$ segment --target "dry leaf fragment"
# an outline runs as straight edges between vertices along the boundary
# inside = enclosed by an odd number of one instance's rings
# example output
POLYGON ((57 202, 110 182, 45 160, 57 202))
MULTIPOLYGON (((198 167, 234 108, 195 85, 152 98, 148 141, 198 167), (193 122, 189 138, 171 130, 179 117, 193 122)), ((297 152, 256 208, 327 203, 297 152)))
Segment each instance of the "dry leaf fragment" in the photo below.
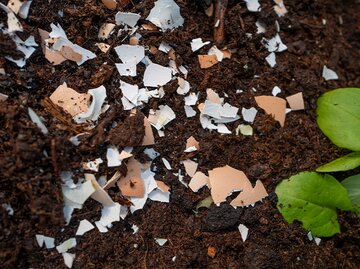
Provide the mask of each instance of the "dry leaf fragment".
POLYGON ((88 105, 90 101, 90 94, 87 93, 81 94, 77 92, 71 88, 67 87, 67 83, 66 85, 65 81, 62 85, 58 86, 58 88, 51 94, 50 99, 54 104, 60 107, 66 112, 73 116, 83 112, 87 112, 88 108, 88 105))
POLYGON ((278 97, 272 96, 258 96, 256 97, 255 98, 256 102, 260 108, 264 109, 265 112, 273 117, 274 117, 274 119, 278 121, 282 127, 284 126, 286 110, 286 101, 283 99, 278 97))
POLYGON ((120 179, 117 183, 117 184, 123 195, 131 197, 144 197, 145 190, 144 185, 144 183, 141 177, 141 165, 134 157, 130 158, 127 164, 127 175, 124 177, 120 178, 120 179))
POLYGON ((219 167, 208 171, 209 175, 209 179, 211 190, 211 195, 213 199, 215 204, 218 204, 225 201, 228 196, 234 191, 241 191, 239 190, 245 191, 252 188, 251 183, 243 172, 239 170, 233 168, 229 166, 225 166, 223 167, 219 167))
POLYGON ((193 192, 198 192, 201 188, 205 186, 210 186, 209 177, 207 176, 203 173, 199 171, 195 173, 195 174, 190 181, 189 186, 193 192))
POLYGON ((102 0, 102 2, 108 9, 115 10, 117 6, 117 1, 115 0, 102 0))
POLYGON ((206 69, 211 67, 217 63, 218 63, 218 61, 216 55, 198 55, 198 59, 200 66, 202 69, 206 69))
POLYGON ((186 173, 191 177, 193 177, 195 175, 198 165, 198 163, 193 161, 189 159, 183 161, 183 164, 185 168, 186 173))
POLYGON ((292 110, 294 111, 299 110, 304 110, 305 106, 304 103, 303 96, 302 92, 300 92, 293 95, 286 97, 287 102, 288 102, 291 109, 292 110))
POLYGON ((239 206, 247 206, 253 204, 254 204, 259 201, 268 196, 268 194, 265 188, 260 180, 257 180, 254 188, 246 189, 239 194, 231 203, 231 205, 236 207, 239 206))

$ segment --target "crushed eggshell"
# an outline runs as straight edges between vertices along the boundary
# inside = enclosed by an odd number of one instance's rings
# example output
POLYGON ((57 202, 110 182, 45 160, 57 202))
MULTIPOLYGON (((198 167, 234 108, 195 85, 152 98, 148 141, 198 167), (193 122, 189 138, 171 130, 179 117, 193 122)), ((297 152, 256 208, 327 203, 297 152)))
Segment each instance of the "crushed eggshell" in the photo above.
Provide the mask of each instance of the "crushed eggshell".
POLYGON ((210 186, 209 177, 207 176, 203 173, 199 171, 194 174, 194 175, 191 179, 189 185, 190 189, 194 192, 198 192, 202 187, 206 186, 210 186))
POLYGON ((143 197, 145 192, 144 183, 141 177, 141 166, 140 162, 135 159, 136 158, 131 157, 128 162, 127 165, 127 173, 125 177, 120 178, 120 179, 117 183, 117 185, 121 191, 121 192, 124 196, 133 197, 143 197))
POLYGON ((155 141, 151 125, 147 117, 144 117, 144 124, 145 132, 142 143, 142 146, 147 146, 155 144, 155 141))
POLYGON ((135 27, 138 21, 141 17, 139 14, 128 12, 117 12, 115 16, 115 20, 117 25, 125 24, 131 27, 135 27))
POLYGON ((211 43, 210 42, 210 41, 203 42, 202 39, 203 38, 195 38, 197 39, 192 39, 192 41, 190 43, 192 51, 194 52, 198 50, 204 46, 211 43))
POLYGON ((193 177, 195 175, 198 165, 198 163, 189 159, 182 161, 183 164, 185 168, 186 173, 191 177, 193 177))
POLYGON ((83 163, 83 169, 98 172, 99 167, 102 162, 103 164, 103 160, 100 158, 95 159, 94 161, 90 161, 86 163, 83 163))
POLYGON ((276 64, 276 56, 274 52, 271 52, 265 59, 270 66, 271 67, 273 68, 276 64))
POLYGON ((102 2, 108 9, 115 10, 117 6, 117 1, 115 0, 102 0, 102 2))
POLYGON ((60 253, 64 253, 68 251, 70 249, 76 246, 77 245, 76 238, 71 238, 65 241, 61 244, 56 247, 56 250, 60 253))
POLYGON ((259 12, 261 10, 260 5, 258 0, 245 0, 247 8, 250 12, 259 12))
POLYGON ((275 87, 272 89, 272 95, 275 96, 277 96, 280 92, 281 94, 281 89, 277 86, 273 86, 275 87))
POLYGON ((36 234, 36 239, 39 246, 40 247, 42 247, 45 242, 45 246, 47 249, 51 249, 55 247, 55 239, 51 237, 43 236, 45 235, 36 234))
POLYGON ((83 112, 87 112, 90 99, 91 95, 89 93, 85 93, 81 94, 69 87, 66 86, 68 85, 64 82, 62 85, 58 86, 56 90, 50 95, 50 100, 56 105, 62 108, 65 112, 69 113, 73 117, 78 114, 83 112))
POLYGON ((242 115, 245 121, 252 123, 254 122, 257 112, 258 112, 256 108, 252 107, 250 109, 244 108, 242 108, 242 115))
POLYGON ((160 246, 163 246, 168 240, 167 239, 159 238, 155 238, 156 243, 160 246))
POLYGON ((286 101, 283 99, 278 97, 272 96, 256 96, 255 99, 256 102, 260 108, 264 109, 265 112, 273 117, 274 117, 274 119, 278 121, 282 127, 284 126, 285 118, 286 105, 286 101))
POLYGON ((264 42, 264 46, 268 49, 269 52, 281 52, 286 50, 287 48, 287 47, 282 41, 279 34, 277 33, 274 38, 268 39, 263 38, 264 42))
POLYGON ((32 122, 36 124, 39 129, 40 129, 43 134, 48 134, 48 130, 47 128, 42 121, 38 115, 29 107, 28 109, 28 113, 30 118, 32 122))
POLYGON ((215 168, 208 171, 209 175, 209 180, 211 188, 211 195, 213 199, 215 204, 218 204, 225 201, 228 196, 233 192, 242 190, 243 191, 247 190, 252 189, 251 183, 243 172, 226 165, 227 166, 215 168))
POLYGON ((254 188, 249 188, 243 191, 233 200, 232 200, 230 204, 235 207, 240 206, 248 206, 254 204, 259 201, 260 201, 268 196, 268 194, 265 188, 260 180, 257 180, 254 188))
POLYGON ((64 252, 66 253, 62 253, 63 259, 64 259, 64 263, 68 268, 72 268, 74 259, 75 259, 75 254, 64 252))
POLYGON ((95 189, 91 182, 85 181, 85 182, 77 184, 75 188, 71 188, 66 185, 62 185, 62 191, 64 198, 77 204, 82 205, 95 191, 95 189))
POLYGON ((78 228, 76 232, 76 235, 82 235, 91 230, 95 228, 88 220, 84 219, 85 220, 81 220, 79 224, 78 228))
POLYGON ((169 68, 158 64, 152 63, 150 63, 146 68, 144 73, 144 77, 143 79, 145 88, 146 87, 157 87, 162 86, 169 82, 172 78, 172 70, 169 68))
POLYGON ((91 194, 91 198, 97 201, 105 206, 111 206, 115 204, 107 192, 100 186, 95 177, 93 174, 85 174, 85 179, 88 181, 86 182, 90 182, 95 190, 96 191, 91 194))
POLYGON ((326 81, 331 80, 338 80, 339 78, 336 72, 333 70, 329 68, 325 65, 323 67, 322 76, 326 81))
POLYGON ((249 230, 245 225, 241 224, 238 227, 238 229, 240 233, 241 237, 243 241, 244 242, 245 242, 248 236, 248 232, 249 230))
POLYGON ((160 28, 164 31, 170 29, 170 30, 178 27, 183 25, 185 19, 181 16, 180 12, 180 8, 176 3, 175 1, 171 0, 158 0, 155 2, 155 6, 151 9, 150 13, 146 19, 151 22, 155 25, 160 28))
POLYGON ((200 66, 202 69, 206 69, 209 68, 218 63, 218 61, 216 55, 198 55, 198 59, 200 66))
POLYGON ((164 182, 157 180, 156 179, 156 183, 158 188, 159 189, 163 192, 169 192, 170 188, 170 187, 165 184, 164 182))
POLYGON ((112 23, 106 23, 102 24, 99 30, 98 37, 100 39, 108 39, 110 35, 113 31, 116 25, 112 23))
POLYGON ((276 5, 274 5, 274 10, 279 17, 282 17, 283 16, 288 12, 283 2, 283 0, 274 0, 274 1, 276 5))
POLYGON ((185 152, 191 152, 186 150, 190 149, 188 148, 193 148, 194 146, 195 150, 199 150, 200 149, 199 142, 192 136, 188 138, 186 142, 186 148, 185 152))
POLYGON ((117 202, 112 205, 108 206, 104 206, 101 211, 101 217, 98 223, 107 228, 111 228, 113 222, 121 221, 120 220, 120 213, 121 205, 117 202))
POLYGON ((295 94, 290 96, 286 97, 287 102, 288 102, 290 107, 292 111, 300 110, 304 110, 305 106, 302 92, 299 92, 295 94))
POLYGON ((238 134, 240 133, 246 136, 252 136, 253 134, 253 128, 249 125, 240 124, 236 129, 236 135, 240 135, 238 134))

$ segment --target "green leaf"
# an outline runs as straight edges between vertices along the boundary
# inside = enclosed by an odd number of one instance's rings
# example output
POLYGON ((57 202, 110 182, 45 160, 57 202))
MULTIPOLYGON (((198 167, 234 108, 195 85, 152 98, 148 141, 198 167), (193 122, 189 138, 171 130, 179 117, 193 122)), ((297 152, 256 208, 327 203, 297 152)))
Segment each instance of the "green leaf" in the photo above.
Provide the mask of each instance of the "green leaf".
POLYGON ((334 160, 329 163, 326 164, 321 166, 316 169, 317 172, 330 172, 345 171, 353 169, 359 166, 360 166, 360 152, 353 152, 349 154, 334 160))
POLYGON ((360 151, 360 88, 341 88, 323 94, 317 101, 317 123, 322 131, 333 143, 339 147, 346 148, 355 151, 360 151))
POLYGON ((340 232, 340 227, 337 218, 336 208, 344 210, 351 210, 352 206, 351 202, 348 196, 347 190, 333 177, 327 174, 323 175, 315 172, 304 172, 293 176, 286 180, 284 180, 277 186, 275 191, 278 197, 278 202, 277 207, 287 222, 291 223, 295 220, 301 221, 304 228, 310 231, 314 236, 321 237, 328 237, 340 232))
POLYGON ((359 174, 347 178, 341 182, 343 186, 347 189, 349 196, 350 199, 354 207, 354 209, 359 215, 360 213, 360 174, 359 174))

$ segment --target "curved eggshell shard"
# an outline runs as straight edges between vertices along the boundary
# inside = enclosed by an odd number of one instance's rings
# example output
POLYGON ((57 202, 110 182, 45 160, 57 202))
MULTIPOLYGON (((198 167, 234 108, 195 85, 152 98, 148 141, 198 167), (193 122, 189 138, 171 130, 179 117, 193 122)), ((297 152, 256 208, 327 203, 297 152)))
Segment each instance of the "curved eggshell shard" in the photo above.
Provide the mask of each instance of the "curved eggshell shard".
POLYGON ((259 201, 268 196, 268 194, 265 188, 260 180, 257 180, 254 188, 245 190, 240 193, 231 203, 232 206, 247 206, 253 204, 254 204, 259 201))
POLYGON ((283 99, 279 97, 271 96, 258 96, 254 98, 256 102, 260 108, 264 109, 265 112, 270 115, 277 121, 278 121, 283 128, 285 120, 286 105, 286 101, 283 99))

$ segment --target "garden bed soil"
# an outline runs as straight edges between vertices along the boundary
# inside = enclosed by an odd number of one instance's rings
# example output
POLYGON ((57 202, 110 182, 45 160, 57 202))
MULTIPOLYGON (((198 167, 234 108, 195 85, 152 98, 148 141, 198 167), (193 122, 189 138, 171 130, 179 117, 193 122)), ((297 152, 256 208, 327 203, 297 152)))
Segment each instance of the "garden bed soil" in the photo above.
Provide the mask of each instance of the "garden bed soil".
MULTIPOLYGON (((188 79, 194 92, 200 92, 200 101, 205 101, 207 88, 211 88, 232 105, 239 107, 257 107, 253 96, 270 95, 274 85, 281 88, 280 98, 302 91, 306 110, 289 112, 283 127, 260 109, 253 126, 254 136, 235 135, 235 128, 242 120, 227 125, 234 134, 224 135, 201 128, 199 117, 187 118, 183 109, 183 96, 176 94, 177 83, 169 83, 165 88, 166 95, 161 99, 152 98, 142 111, 146 116, 149 110, 165 103, 174 110, 177 118, 166 126, 165 137, 156 136, 155 149, 170 162, 176 172, 180 166, 180 161, 190 157, 184 153, 186 139, 193 135, 200 143, 200 150, 191 156, 198 158, 200 171, 206 172, 216 167, 227 165, 243 171, 254 185, 256 180, 261 180, 270 196, 254 206, 235 209, 227 204, 195 210, 197 203, 211 194, 207 188, 195 193, 184 187, 172 173, 164 168, 159 157, 154 162, 158 168, 155 178, 171 186, 170 204, 148 201, 143 209, 118 222, 104 234, 95 229, 77 238, 78 245, 69 252, 76 253, 73 268, 320 268, 360 268, 360 245, 359 220, 354 214, 342 212, 338 216, 342 232, 330 238, 323 238, 319 246, 309 240, 300 223, 287 224, 276 208, 277 198, 273 191, 279 181, 301 171, 309 171, 347 152, 337 148, 320 132, 316 122, 316 100, 323 93, 331 89, 360 85, 360 6, 357 0, 285 0, 289 13, 279 18, 273 10, 273 1, 267 0, 261 1, 261 13, 249 13, 243 1, 229 1, 225 19, 225 46, 238 51, 229 58, 208 69, 200 69, 197 54, 207 54, 208 46, 195 53, 191 52, 190 41, 198 37, 212 41, 214 22, 195 1, 177 1, 185 21, 184 26, 168 32, 139 30, 142 45, 158 47, 163 40, 175 48, 178 63, 188 66, 188 79), (268 53, 261 42, 262 38, 275 36, 275 20, 279 22, 282 40, 288 47, 287 51, 277 54, 277 66, 271 69, 264 60, 268 53), (325 81, 320 74, 325 64, 339 74, 339 80, 325 81), (249 227, 249 237, 244 243, 237 228, 240 223, 249 227), (257 34, 255 23, 260 18, 266 25, 266 34, 257 34), (169 241, 162 247, 153 238, 165 238, 169 241), (132 224, 139 226, 139 232, 133 235, 132 224), (236 94, 236 90, 243 90, 243 94, 236 94), (247 37, 246 33, 252 33, 252 38, 247 37), (209 246, 213 255, 208 255, 209 246)), ((107 145, 115 138, 117 143, 127 145, 138 140, 133 134, 143 135, 136 120, 126 122, 110 135, 109 131, 113 122, 123 123, 130 113, 121 108, 119 84, 120 77, 113 63, 120 62, 113 48, 107 54, 96 50, 97 57, 79 67, 69 60, 55 67, 44 58, 41 49, 37 49, 23 70, 3 58, 8 55, 17 53, 11 40, 6 34, 0 34, 0 66, 6 69, 6 75, 0 75, 0 92, 9 95, 8 100, 0 103, 0 195, 2 203, 10 203, 15 214, 11 216, 0 206, 0 262, 2 268, 65 268, 62 256, 54 249, 40 249, 36 242, 35 233, 56 237, 57 244, 73 236, 80 220, 97 221, 101 214, 101 205, 90 198, 82 209, 75 212, 69 225, 64 228, 60 171, 73 171, 79 176, 84 175, 79 165, 82 161, 93 160, 99 156, 105 159, 107 145), (63 81, 81 93, 104 84, 110 109, 101 118, 90 136, 76 148, 68 139, 79 131, 64 114, 62 122, 53 115, 51 106, 45 100, 63 81), (44 118, 49 134, 44 136, 26 114, 29 106, 44 118)), ((44 1, 33 1, 28 19, 21 21, 25 31, 20 36, 34 35, 39 45, 38 27, 50 31, 50 23, 59 22, 72 42, 94 51, 99 25, 104 22, 113 22, 116 11, 107 10, 100 1, 44 1), (63 18, 58 15, 58 10, 63 10, 63 18)), ((133 1, 118 10, 140 13, 142 24, 153 6, 153 0, 133 1)), ((131 84, 140 84, 144 70, 143 65, 138 65, 139 76, 120 78, 131 84)), ((167 66, 167 55, 159 52, 149 56, 153 62, 167 66)), ((120 45, 124 36, 113 34, 106 42, 112 46, 120 45)), ((115 188, 108 191, 114 200, 124 204, 124 200, 115 188)), ((135 157, 144 161, 143 147, 135 147, 135 157)), ((99 174, 110 174, 116 170, 102 165, 99 174)), ((340 180, 348 175, 339 173, 335 176, 340 180)), ((7 23, 2 14, 0 22, 7 23)))

